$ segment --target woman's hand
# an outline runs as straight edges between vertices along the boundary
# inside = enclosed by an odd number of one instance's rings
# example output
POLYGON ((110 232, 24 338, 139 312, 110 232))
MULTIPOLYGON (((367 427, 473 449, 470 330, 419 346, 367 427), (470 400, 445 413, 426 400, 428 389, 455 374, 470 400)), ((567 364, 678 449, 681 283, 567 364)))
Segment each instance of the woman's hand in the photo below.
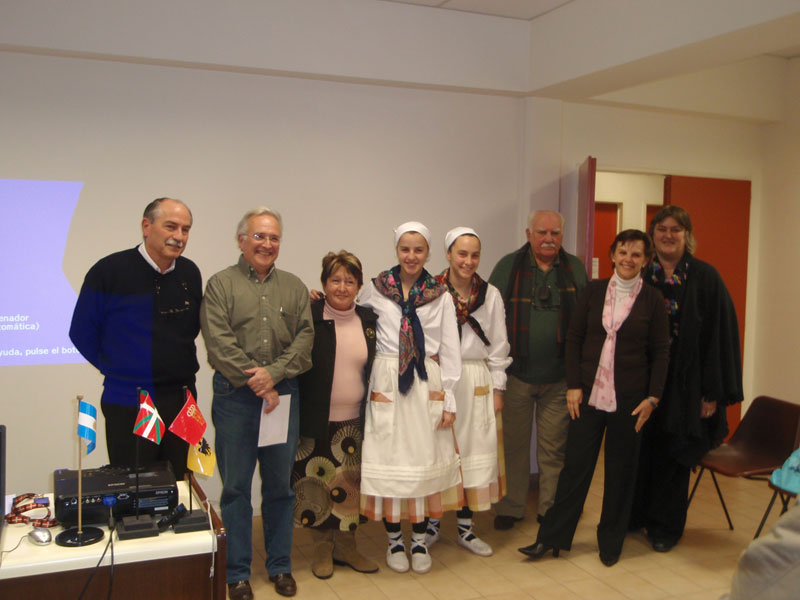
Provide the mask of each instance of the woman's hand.
POLYGON ((493 393, 494 405, 494 410, 495 414, 502 410, 504 405, 504 395, 503 391, 497 390, 493 393))
POLYGON ((450 428, 453 424, 455 420, 456 415, 452 412, 444 411, 442 414, 442 418, 440 423, 436 429, 445 429, 450 428))
POLYGON ((717 407, 717 401, 708 401, 703 398, 701 405, 701 411, 700 415, 702 419, 708 418, 714 415, 716 411, 717 407))
POLYGON ((632 412, 632 416, 638 416, 634 431, 639 432, 652 414, 658 403, 658 399, 653 397, 648 397, 639 404, 632 412))
POLYGON ((580 405, 582 401, 583 394, 581 388, 576 388, 574 389, 568 389, 566 395, 567 407, 572 420, 576 420, 580 415, 580 405))

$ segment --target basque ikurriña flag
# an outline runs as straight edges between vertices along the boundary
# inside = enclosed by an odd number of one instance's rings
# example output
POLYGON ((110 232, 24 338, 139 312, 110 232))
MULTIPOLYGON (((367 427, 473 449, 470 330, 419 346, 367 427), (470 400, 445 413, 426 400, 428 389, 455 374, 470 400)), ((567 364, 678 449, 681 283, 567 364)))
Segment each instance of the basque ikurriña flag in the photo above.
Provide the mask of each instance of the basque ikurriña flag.
POLYGON ((78 424, 77 431, 78 437, 87 441, 87 455, 91 453, 95 448, 96 444, 96 424, 97 410, 93 405, 80 399, 79 404, 78 424))
POLYGON ((141 436, 157 444, 161 444, 165 430, 165 426, 156 409, 149 394, 146 390, 140 390, 139 395, 140 402, 138 415, 137 415, 134 428, 134 434, 141 436))
POLYGON ((201 440, 206 429, 207 425, 205 420, 190 390, 186 389, 186 401, 183 407, 169 427, 170 431, 187 442, 191 446, 197 445, 201 440))

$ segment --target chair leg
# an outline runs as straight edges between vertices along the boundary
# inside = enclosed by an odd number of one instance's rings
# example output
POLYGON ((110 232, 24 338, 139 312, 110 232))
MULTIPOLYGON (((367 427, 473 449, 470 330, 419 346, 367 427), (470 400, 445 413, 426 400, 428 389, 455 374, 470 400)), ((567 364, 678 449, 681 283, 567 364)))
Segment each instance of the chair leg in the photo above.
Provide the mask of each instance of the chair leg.
MULTIPOLYGON (((776 498, 778 494, 778 490, 774 491, 774 492, 757 530, 753 539, 758 538, 767 519, 770 513, 776 498)), ((781 501, 784 502, 783 496, 781 496, 781 501)))
POLYGON ((781 500, 782 504, 781 516, 786 513, 789 507, 789 503, 791 499, 792 496, 786 495, 785 496, 782 492, 778 492, 781 500))
POLYGON ((730 517, 722 494, 713 470, 712 469, 711 475, 717 492, 723 508, 725 515, 729 525, 729 529, 733 530, 734 528, 730 517))
POLYGON ((704 471, 705 471, 705 467, 701 466, 700 470, 696 479, 688 500, 687 504, 687 508, 691 503, 697 487, 704 471))

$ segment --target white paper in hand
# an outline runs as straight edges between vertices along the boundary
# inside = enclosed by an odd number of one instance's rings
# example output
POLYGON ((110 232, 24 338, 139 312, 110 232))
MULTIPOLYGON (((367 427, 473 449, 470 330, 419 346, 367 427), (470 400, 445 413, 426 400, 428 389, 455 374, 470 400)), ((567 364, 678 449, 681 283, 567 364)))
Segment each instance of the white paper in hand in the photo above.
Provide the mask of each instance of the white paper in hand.
POLYGON ((279 405, 271 412, 266 415, 265 411, 268 407, 268 403, 264 399, 262 404, 258 446, 260 447, 284 443, 287 441, 291 400, 291 395, 279 395, 279 405))

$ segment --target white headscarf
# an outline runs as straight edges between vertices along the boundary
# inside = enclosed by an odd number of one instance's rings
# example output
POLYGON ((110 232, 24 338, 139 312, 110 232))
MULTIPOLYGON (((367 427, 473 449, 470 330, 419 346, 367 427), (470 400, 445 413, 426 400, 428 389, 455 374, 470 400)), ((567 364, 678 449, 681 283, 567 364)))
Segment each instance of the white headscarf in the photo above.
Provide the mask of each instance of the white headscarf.
POLYGON ((413 232, 421 234, 425 239, 430 249, 430 241, 431 237, 429 229, 421 223, 416 221, 410 221, 402 224, 394 230, 395 238, 395 246, 396 248, 402 235, 409 232, 413 232))
POLYGON ((474 236, 480 240, 479 236, 472 228, 466 227, 457 227, 447 232, 445 236, 445 252, 449 252, 450 248, 457 238, 466 235, 470 235, 474 236))

